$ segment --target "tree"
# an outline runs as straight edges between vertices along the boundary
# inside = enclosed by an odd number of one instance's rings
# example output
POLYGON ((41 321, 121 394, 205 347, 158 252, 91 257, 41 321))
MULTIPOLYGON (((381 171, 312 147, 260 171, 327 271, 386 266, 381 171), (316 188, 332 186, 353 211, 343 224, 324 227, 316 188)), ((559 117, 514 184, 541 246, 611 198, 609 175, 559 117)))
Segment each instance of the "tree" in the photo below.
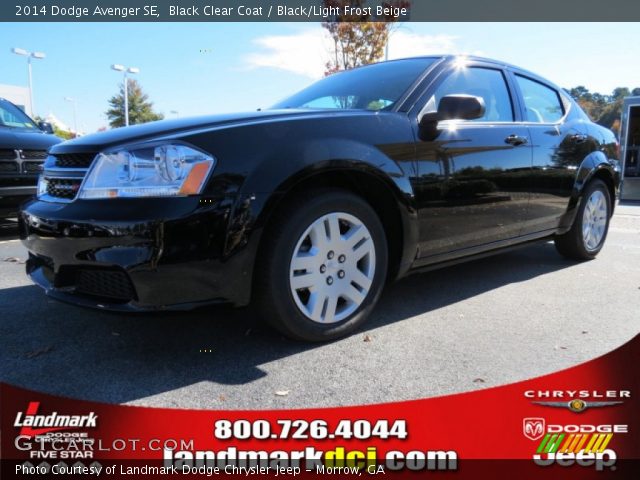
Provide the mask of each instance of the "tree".
POLYGON ((611 95, 605 95, 598 93, 591 93, 585 86, 579 86, 566 90, 578 103, 591 119, 597 123, 613 130, 619 133, 624 98, 630 95, 640 95, 640 88, 635 88, 631 90, 625 87, 618 87, 614 89, 611 95))
POLYGON ((625 97, 630 96, 631 92, 630 92, 629 88, 623 87, 618 87, 616 88, 615 88, 612 95, 612 99, 615 101, 616 100, 621 100, 625 97))
POLYGON ((591 93, 585 86, 579 86, 568 90, 569 94, 573 97, 585 112, 594 120, 598 119, 607 103, 606 97, 598 93, 591 93))
POLYGON ((76 138, 76 134, 73 133, 69 131, 61 130, 58 126, 54 125, 53 124, 54 135, 55 135, 66 140, 76 138))
MULTIPOLYGON (((341 70, 345 70, 372 63, 381 60, 392 28, 397 19, 396 17, 388 17, 376 18, 365 8, 366 0, 324 0, 324 6, 330 8, 338 8, 341 13, 346 5, 351 6, 353 11, 359 11, 361 14, 338 15, 330 22, 323 22, 322 26, 328 31, 333 41, 333 46, 331 54, 331 59, 326 65, 325 76, 341 70)), ((406 8, 410 6, 409 1, 395 0, 388 2, 384 2, 382 6, 387 7, 406 8)))
MULTIPOLYGON (((75 138, 76 138, 77 134, 70 131, 60 129, 55 123, 51 123, 54 135, 61 138, 65 140, 69 140, 75 138)), ((44 118, 39 116, 35 116, 34 119, 37 124, 41 122, 45 122, 48 121, 44 118)))
MULTIPOLYGON (((148 95, 143 92, 139 83, 134 79, 127 79, 128 84, 128 100, 129 122, 130 125, 146 123, 152 121, 164 119, 163 115, 153 111, 153 103, 149 101, 148 95)), ((110 108, 106 112, 111 128, 125 126, 124 105, 124 85, 121 85, 118 94, 112 97, 109 101, 110 108)))

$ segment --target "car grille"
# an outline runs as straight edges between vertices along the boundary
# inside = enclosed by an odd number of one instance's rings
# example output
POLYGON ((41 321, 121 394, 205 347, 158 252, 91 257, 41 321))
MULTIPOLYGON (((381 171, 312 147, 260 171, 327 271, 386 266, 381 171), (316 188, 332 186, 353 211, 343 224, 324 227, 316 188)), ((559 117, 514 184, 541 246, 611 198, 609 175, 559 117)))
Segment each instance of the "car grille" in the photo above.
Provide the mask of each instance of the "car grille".
POLYGON ((15 150, 9 149, 0 149, 0 160, 12 160, 16 158, 16 154, 15 150))
POLYGON ((14 173, 19 171, 19 166, 17 162, 0 161, 0 174, 5 173, 14 173))
POLYGON ((85 152, 87 153, 70 153, 52 154, 53 162, 49 159, 44 170, 44 179, 46 183, 46 193, 45 200, 67 202, 75 199, 81 184, 91 164, 96 156, 96 153, 85 152))
POLYGON ((47 183, 46 187, 47 195, 60 199, 70 200, 74 199, 79 189, 82 182, 82 178, 56 178, 44 177, 47 183))
POLYGON ((76 272, 75 290, 77 293, 105 298, 120 301, 127 301, 134 300, 136 296, 134 288, 127 274, 123 271, 111 270, 89 269, 81 269, 76 272))
POLYGON ((26 268, 29 274, 40 268, 46 279, 56 288, 71 290, 76 294, 97 297, 116 303, 122 303, 137 300, 137 296, 134 285, 126 272, 120 269, 95 267, 91 268, 63 265, 56 271, 53 259, 42 255, 37 255, 30 253, 26 268))
POLYGON ((48 154, 46 150, 22 150, 21 153, 21 158, 25 159, 42 160, 46 159, 48 154))
POLYGON ((24 162, 23 165, 23 171, 26 173, 39 173, 43 170, 42 169, 43 162, 33 162, 29 161, 31 162, 24 162))
POLYGON ((55 154, 55 166, 61 168, 88 168, 96 156, 96 153, 71 153, 69 154, 55 154))
POLYGON ((47 150, 22 150, 0 149, 0 174, 26 174, 31 175, 40 173, 43 163, 47 156, 47 150))

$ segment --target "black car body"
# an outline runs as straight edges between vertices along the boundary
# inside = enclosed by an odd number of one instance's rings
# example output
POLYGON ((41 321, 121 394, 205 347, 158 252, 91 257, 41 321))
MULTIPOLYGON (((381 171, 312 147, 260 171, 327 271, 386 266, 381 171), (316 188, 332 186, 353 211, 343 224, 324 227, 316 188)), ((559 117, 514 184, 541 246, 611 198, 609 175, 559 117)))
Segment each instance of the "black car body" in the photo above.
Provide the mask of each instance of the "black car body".
POLYGON ((16 106, 4 99, 0 98, 0 218, 16 215, 20 204, 26 199, 35 195, 37 180, 49 148, 62 140, 44 130, 16 106))
MULTIPOLYGON (((301 234, 290 221, 307 222, 301 210, 324 212, 321 198, 333 198, 334 209, 362 219, 374 212, 376 219, 365 222, 375 241, 375 260, 384 279, 373 278, 373 291, 353 314, 332 328, 314 325, 299 329, 281 324, 297 314, 266 301, 264 308, 276 311, 274 323, 292 336, 314 340, 336 337, 354 328, 352 317, 366 317, 385 280, 394 280, 412 272, 445 265, 532 241, 573 237, 585 191, 597 179, 608 223, 618 191, 619 175, 616 138, 610 131, 593 123, 563 90, 528 71, 486 59, 444 56, 409 59, 382 63, 330 77, 269 110, 243 114, 163 121, 91 135, 53 147, 45 165, 39 198, 25 205, 20 217, 22 240, 30 252, 27 271, 53 297, 84 305, 118 310, 183 309, 219 301, 245 306, 258 295, 278 296, 276 272, 279 252, 292 248, 282 236, 301 234), (117 190, 99 193, 104 198, 79 198, 97 161, 108 166, 126 153, 154 147, 155 160, 167 163, 167 157, 154 146, 181 145, 215 165, 197 193, 160 198, 127 198, 133 191, 117 190), (373 93, 351 94, 349 85, 366 83, 373 93), (106 158, 95 157, 101 152, 117 152, 106 158)), ((568 246, 558 248, 568 256, 592 258, 602 246, 603 237, 595 248, 577 253, 568 246)), ((330 260, 320 268, 341 273, 340 265, 330 260)), ((339 296, 336 312, 352 301, 339 296)), ((132 179, 130 167, 122 167, 119 174, 132 179)), ((348 220, 341 219, 340 228, 351 228, 348 220)), ((89 183, 99 185, 97 173, 89 183)), ((279 292, 290 303, 291 294, 279 292)))

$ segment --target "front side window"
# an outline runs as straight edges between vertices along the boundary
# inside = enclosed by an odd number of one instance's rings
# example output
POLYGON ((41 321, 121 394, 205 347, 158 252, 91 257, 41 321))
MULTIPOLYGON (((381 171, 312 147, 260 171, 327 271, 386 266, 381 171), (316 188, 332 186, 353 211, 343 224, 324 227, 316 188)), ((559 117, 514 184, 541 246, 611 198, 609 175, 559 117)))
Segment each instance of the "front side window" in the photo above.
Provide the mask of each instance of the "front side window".
POLYGON ((426 112, 436 111, 439 103, 443 97, 448 95, 463 94, 481 97, 484 101, 486 109, 484 116, 472 121, 487 122, 513 122, 514 118, 512 104, 505 78, 500 70, 475 67, 466 67, 457 69, 446 78, 429 100, 424 110, 426 112))
POLYGON ((516 78, 523 97, 525 108, 525 121, 536 123, 556 123, 563 117, 564 113, 561 99, 557 91, 538 82, 516 74, 516 78))

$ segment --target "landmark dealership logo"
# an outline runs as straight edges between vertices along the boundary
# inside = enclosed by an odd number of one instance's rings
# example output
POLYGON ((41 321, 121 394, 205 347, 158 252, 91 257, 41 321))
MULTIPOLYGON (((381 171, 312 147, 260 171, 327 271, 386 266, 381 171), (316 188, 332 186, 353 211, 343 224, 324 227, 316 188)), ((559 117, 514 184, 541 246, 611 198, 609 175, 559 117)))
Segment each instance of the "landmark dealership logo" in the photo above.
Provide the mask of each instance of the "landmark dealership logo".
POLYGON ((29 437, 46 434, 50 432, 82 428, 97 428, 97 415, 93 411, 85 415, 63 415, 55 411, 49 414, 38 414, 40 402, 29 402, 26 411, 17 413, 13 426, 21 429, 19 435, 29 437))

